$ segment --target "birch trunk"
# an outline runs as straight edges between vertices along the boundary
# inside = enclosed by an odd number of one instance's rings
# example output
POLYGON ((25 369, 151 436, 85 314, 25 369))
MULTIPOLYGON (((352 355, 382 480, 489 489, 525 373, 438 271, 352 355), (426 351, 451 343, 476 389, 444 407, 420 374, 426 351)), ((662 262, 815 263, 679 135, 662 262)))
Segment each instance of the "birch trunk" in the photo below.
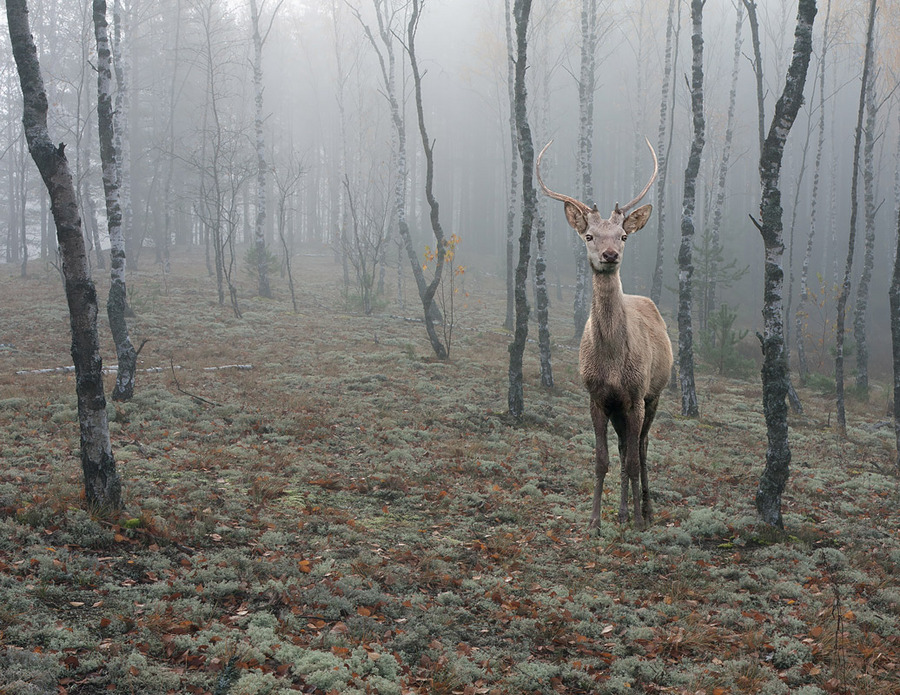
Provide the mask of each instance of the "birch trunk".
POLYGON ((762 382, 764 411, 768 441, 765 469, 759 483, 755 501, 758 513, 765 523, 781 528, 783 524, 781 509, 781 499, 788 478, 791 455, 788 436, 787 403, 789 376, 784 340, 783 286, 784 282, 783 257, 784 253, 782 208, 779 182, 785 143, 801 106, 812 48, 812 29, 816 11, 816 0, 799 0, 792 61, 789 66, 783 91, 775 106, 775 111, 768 133, 761 150, 759 166, 761 189, 760 222, 756 223, 762 237, 765 249, 764 305, 764 335, 760 336, 763 352, 762 382))
MULTIPOLYGON (((579 176, 579 199, 589 204, 593 200, 592 167, 594 94, 596 90, 597 9, 597 0, 582 0, 581 15, 581 57, 580 76, 578 84, 579 102, 578 154, 577 169, 579 176)), ((574 305, 574 334, 577 339, 582 335, 590 310, 592 288, 590 267, 588 262, 586 248, 577 235, 571 235, 571 241, 576 263, 576 275, 574 305)))
POLYGON ((522 186, 523 198, 522 225, 519 240, 519 255, 515 280, 515 325, 513 342, 509 346, 510 353, 508 402, 509 414, 519 420, 524 414, 523 359, 528 330, 529 308, 527 298, 527 279, 533 222, 537 205, 537 197, 533 182, 534 147, 527 115, 527 93, 525 80, 527 64, 527 32, 531 9, 531 0, 515 0, 514 9, 516 43, 515 94, 515 108, 518 137, 518 151, 522 165, 522 186))
MULTIPOLYGON (((115 135, 116 167, 118 176, 119 202, 121 212, 123 241, 126 255, 136 270, 142 242, 142 238, 134 239, 131 185, 132 181, 131 168, 131 146, 129 124, 131 102, 129 84, 131 71, 130 60, 130 52, 127 47, 123 47, 123 36, 127 30, 120 0, 113 0, 113 15, 114 37, 112 44, 112 60, 116 78, 116 107, 113 116, 113 131, 115 135)), ((130 311, 126 302, 126 313, 130 311)))
POLYGON ((51 141, 47 125, 48 102, 40 70, 36 49, 29 26, 26 0, 7 0, 6 7, 9 33, 24 100, 23 122, 29 149, 50 195, 52 212, 57 231, 57 239, 62 255, 62 266, 72 334, 71 352, 75 368, 80 432, 81 459, 87 504, 90 508, 105 512, 114 512, 121 507, 121 482, 117 472, 110 442, 102 375, 102 365, 97 328, 98 305, 96 291, 88 269, 87 258, 78 210, 77 195, 62 143, 57 148, 51 141))
POLYGON ((107 307, 107 314, 116 349, 118 362, 116 383, 112 395, 113 400, 128 401, 133 395, 137 354, 129 336, 126 318, 126 254, 120 203, 119 176, 112 97, 111 58, 106 15, 107 8, 105 0, 93 0, 93 18, 97 48, 98 105, 97 112, 100 151, 110 245, 110 269, 111 281, 107 307))
POLYGON ((553 388, 554 384, 551 355, 551 344, 549 324, 549 308, 550 304, 546 276, 546 259, 545 239, 546 233, 545 216, 537 207, 534 226, 535 234, 535 293, 536 315, 538 323, 538 337, 541 383, 546 388, 553 388))
POLYGON ((818 72, 819 82, 819 112, 817 141, 810 206, 810 222, 805 253, 801 268, 800 286, 798 304, 795 315, 796 343, 798 366, 801 384, 809 377, 809 368, 806 356, 803 325, 807 315, 806 305, 809 293, 808 280, 809 269, 816 231, 818 209, 817 205, 821 173, 822 155, 825 137, 825 90, 826 58, 829 45, 828 29, 830 20, 831 0, 827 1, 823 32, 823 42, 819 60, 818 72))
POLYGON ((726 192, 726 183, 733 141, 737 84, 741 59, 743 14, 743 5, 739 2, 736 6, 735 40, 725 135, 716 186, 716 196, 713 210, 710 236, 711 250, 708 277, 701 309, 700 329, 704 330, 708 324, 708 318, 715 309, 717 298, 718 253, 721 248, 720 235, 726 192))
POLYGON ((265 230, 267 203, 266 197, 267 177, 266 143, 263 125, 264 117, 262 55, 265 38, 260 30, 260 12, 256 0, 249 0, 251 18, 253 49, 252 63, 254 94, 254 124, 257 165, 256 178, 256 211, 254 236, 256 255, 259 296, 271 299, 272 293, 268 276, 265 230))
POLYGON ((875 219, 876 215, 875 194, 874 151, 877 137, 876 130, 877 109, 876 96, 876 77, 873 70, 870 70, 866 87, 866 118, 863 155, 864 159, 864 198, 865 234, 863 266, 857 291, 854 319, 854 336, 856 343, 856 386, 861 395, 867 396, 869 387, 868 370, 867 317, 870 285, 874 265, 875 243, 875 219))
POLYGON ((695 417, 699 415, 694 376, 692 309, 692 277, 693 273, 692 246, 695 228, 694 222, 696 195, 696 183, 700 167, 702 151, 705 143, 705 122, 703 110, 703 52, 702 19, 704 0, 691 0, 692 35, 692 54, 691 99, 693 136, 684 181, 683 209, 681 223, 681 243, 679 253, 679 306, 678 315, 679 337, 679 373, 683 416, 695 417))
POLYGON ((507 203, 506 256, 506 315, 504 327, 511 332, 514 326, 515 282, 515 222, 518 203, 518 156, 517 147, 518 135, 516 125, 515 102, 515 63, 514 59, 515 45, 513 41, 511 0, 505 0, 505 26, 507 46, 507 81, 509 105, 510 156, 510 167, 509 190, 507 203))
POLYGON ((742 0, 748 14, 748 20, 751 31, 751 40, 753 51, 753 59, 752 64, 756 81, 757 111, 758 139, 761 153, 765 140, 765 124, 764 93, 761 49, 757 8, 755 0, 742 0))
POLYGON ((844 390, 844 340, 846 317, 846 307, 851 288, 851 277, 857 228, 859 163, 865 106, 865 98, 869 76, 871 69, 877 0, 870 0, 863 70, 861 82, 852 166, 850 212, 848 250, 843 279, 837 302, 835 370, 837 428, 842 436, 846 436, 846 420, 844 390))
POLYGON ((677 61, 678 37, 680 22, 680 7, 675 0, 669 0, 667 19, 665 59, 660 108, 657 149, 659 168, 656 205, 657 221, 657 250, 655 268, 651 288, 650 297, 656 305, 660 304, 663 282, 663 273, 665 253, 665 199, 668 161, 672 139, 672 116, 669 112, 674 113, 674 86, 673 75, 674 65, 677 61), (676 5, 678 10, 678 15, 676 20, 676 5))

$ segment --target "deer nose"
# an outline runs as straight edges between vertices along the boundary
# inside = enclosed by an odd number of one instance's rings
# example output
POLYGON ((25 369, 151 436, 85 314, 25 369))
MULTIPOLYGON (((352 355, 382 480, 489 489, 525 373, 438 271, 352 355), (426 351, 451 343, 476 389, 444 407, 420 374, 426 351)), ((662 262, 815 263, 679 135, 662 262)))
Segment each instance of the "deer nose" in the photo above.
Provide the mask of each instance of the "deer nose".
POLYGON ((619 258, 619 254, 616 250, 608 249, 601 253, 602 261, 609 263, 613 263, 618 262, 619 258))

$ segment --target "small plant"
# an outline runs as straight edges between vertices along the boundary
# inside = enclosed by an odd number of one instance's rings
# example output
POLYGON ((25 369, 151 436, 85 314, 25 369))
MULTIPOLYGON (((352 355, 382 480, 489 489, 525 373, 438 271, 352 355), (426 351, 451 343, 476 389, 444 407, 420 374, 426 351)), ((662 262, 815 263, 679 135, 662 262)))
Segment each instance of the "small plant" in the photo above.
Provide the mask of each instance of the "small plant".
POLYGON ((737 315, 726 303, 722 303, 717 311, 709 316, 707 328, 701 332, 699 349, 702 357, 713 364, 720 375, 728 375, 739 376, 744 375, 753 362, 744 358, 737 352, 737 347, 748 334, 748 330, 735 330, 734 325, 737 315))
MULTIPOLYGON (((461 265, 453 266, 456 250, 462 239, 454 233, 445 243, 445 250, 444 261, 448 270, 442 275, 440 283, 435 295, 443 316, 442 330, 448 358, 451 352, 452 336, 455 323, 455 298, 460 289, 456 284, 456 279, 464 275, 466 268, 461 265)), ((428 268, 428 263, 433 263, 437 261, 437 251, 426 245, 424 270, 428 268)), ((468 297, 468 292, 463 291, 465 296, 468 297)))
MULTIPOLYGON (((245 253, 244 258, 245 271, 248 277, 252 281, 254 287, 258 286, 258 276, 259 276, 257 248, 255 244, 251 244, 245 253)), ((268 277, 271 279, 278 271, 281 264, 281 260, 278 255, 271 252, 267 245, 264 250, 265 259, 264 260, 268 277)))

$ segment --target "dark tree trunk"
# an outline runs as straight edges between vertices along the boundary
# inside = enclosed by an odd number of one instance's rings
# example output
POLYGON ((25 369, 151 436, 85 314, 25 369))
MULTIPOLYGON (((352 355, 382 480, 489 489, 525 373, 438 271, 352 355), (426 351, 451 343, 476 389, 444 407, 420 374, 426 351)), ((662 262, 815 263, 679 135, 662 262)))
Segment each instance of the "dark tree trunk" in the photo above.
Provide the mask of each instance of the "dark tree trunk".
POLYGON ((536 316, 538 323, 538 336, 541 382, 542 386, 553 389, 554 383, 551 356, 551 342, 549 326, 549 308, 550 304, 546 279, 545 240, 545 226, 544 215, 537 209, 534 225, 535 233, 535 292, 536 316))
POLYGON ((692 310, 692 277, 693 273, 692 250, 696 193, 696 182, 700 167, 702 151, 705 143, 705 123, 703 109, 703 58, 702 13, 705 0, 691 0, 692 33, 692 62, 691 95, 693 137, 684 180, 683 210, 681 224, 681 244, 679 252, 679 306, 678 315, 679 337, 679 373, 682 402, 682 416, 697 417, 699 413, 694 377, 692 310))
POLYGON ((764 94, 761 49, 757 8, 755 0, 741 0, 748 11, 748 20, 751 30, 751 40, 753 51, 753 59, 752 63, 756 81, 758 135, 760 151, 761 153, 765 139, 765 127, 764 94))
POLYGON ((81 457, 87 505, 96 510, 113 513, 121 507, 121 485, 111 448, 102 377, 102 365, 97 328, 98 305, 96 291, 88 270, 87 258, 78 210, 77 196, 63 146, 55 147, 50 138, 47 125, 48 102, 41 74, 35 45, 29 27, 27 2, 23 0, 6 0, 9 33, 24 99, 23 123, 30 152, 48 190, 60 248, 72 337, 71 351, 75 369, 81 442, 81 457))
POLYGON ((875 220, 876 214, 875 191, 874 152, 877 137, 876 130, 877 111, 876 94, 876 78, 874 71, 870 69, 866 87, 866 117, 863 154, 864 162, 864 176, 865 237, 863 266, 857 291, 854 318, 854 336, 856 343, 856 386, 861 395, 867 395, 869 387, 868 369, 869 355, 867 340, 867 319, 870 283, 874 266, 875 244, 875 220))
MULTIPOLYGON (((657 216, 657 254, 650 296, 656 305, 660 304, 663 282, 664 253, 665 243, 665 187, 667 178, 668 156, 670 151, 672 126, 670 112, 675 110, 669 101, 674 101, 674 84, 672 80, 673 66, 677 59, 677 41, 678 31, 676 26, 673 37, 673 27, 675 19, 676 0, 669 0, 667 19, 665 60, 661 99, 657 149, 659 164, 659 172, 657 182, 656 212, 657 216), (673 43, 675 56, 673 59, 673 43)), ((680 26, 680 5, 678 22, 680 26)))
POLYGON ((865 105, 865 97, 872 59, 875 20, 877 9, 877 0, 870 0, 865 53, 858 108, 858 115, 855 136, 852 169, 848 251, 843 280, 837 303, 835 372, 836 398, 836 416, 838 429, 842 436, 846 436, 846 420, 844 390, 844 339, 846 319, 846 307, 851 288, 851 277, 857 228, 859 161, 861 146, 865 105))
POLYGON ((813 183, 810 204, 810 223, 801 271, 799 298, 795 318, 796 335, 795 340, 797 351, 798 367, 801 383, 808 378, 809 370, 805 349, 804 322, 806 315, 806 305, 808 298, 808 274, 816 231, 817 217, 817 207, 821 170, 822 153, 825 139, 825 78, 826 58, 829 45, 828 29, 830 18, 831 0, 828 0, 823 30, 823 42, 819 60, 818 76, 819 80, 819 111, 817 147, 813 175, 813 183))
POLYGON ((788 362, 784 344, 783 286, 784 282, 783 257, 784 253, 782 209, 779 182, 785 142, 801 106, 812 47, 812 29, 816 11, 816 0, 800 0, 799 4, 792 60, 788 69, 784 89, 776 104, 773 118, 761 151, 759 166, 761 187, 760 222, 756 223, 762 237, 765 249, 764 304, 764 335, 760 336, 763 352, 762 384, 764 413, 766 422, 768 443, 765 468, 756 495, 756 508, 764 523, 782 528, 781 499, 788 478, 791 455, 788 436, 787 397, 789 386, 788 362))
POLYGON ((107 314, 116 349, 118 361, 116 384, 112 394, 113 400, 128 401, 133 396, 137 354, 129 336, 125 315, 127 306, 125 274, 126 255, 122 224, 122 216, 119 197, 119 181, 112 106, 111 65, 105 0, 93 0, 93 17, 97 47, 98 105, 97 111, 100 150, 110 244, 110 269, 111 281, 107 307, 107 314))
MULTIPOLYGON (((435 241, 436 256, 434 276, 421 296, 424 312, 424 318, 428 337, 437 358, 442 360, 448 358, 448 351, 442 342, 435 328, 434 313, 432 309, 435 293, 440 284, 445 263, 446 243, 439 216, 439 204, 433 194, 433 145, 428 136, 424 119, 421 84, 421 78, 415 52, 415 39, 420 13, 420 0, 412 0, 412 7, 407 30, 407 50, 414 82, 416 109, 426 163, 425 195, 430 207, 430 219, 435 241)), ((444 320, 451 320, 449 316, 444 320)))
POLYGON ((900 214, 897 219, 896 245, 892 279, 889 291, 890 315, 892 346, 893 385, 893 414, 897 455, 896 462, 896 470, 900 475, 900 214))
POLYGON ((510 415, 520 419, 524 413, 523 358, 528 332, 529 307, 527 300, 527 279, 533 222, 537 205, 537 199, 533 181, 534 150, 530 127, 527 117, 527 94, 525 81, 527 62, 527 30, 531 8, 531 0, 515 0, 514 9, 517 48, 515 76, 515 108, 518 136, 518 150, 522 165, 522 181, 523 201, 522 226, 519 242, 519 256, 515 279, 515 325, 513 342, 509 346, 510 355, 508 403, 510 415))

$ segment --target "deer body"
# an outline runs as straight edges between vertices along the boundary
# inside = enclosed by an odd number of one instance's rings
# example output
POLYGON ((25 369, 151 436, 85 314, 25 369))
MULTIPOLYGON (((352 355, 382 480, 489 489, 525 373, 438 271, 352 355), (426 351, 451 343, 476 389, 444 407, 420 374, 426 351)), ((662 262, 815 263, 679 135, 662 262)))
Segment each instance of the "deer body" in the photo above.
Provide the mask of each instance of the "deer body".
POLYGON ((595 463, 596 478, 590 527, 599 527, 602 490, 609 463, 607 432, 610 421, 616 433, 622 466, 619 522, 628 521, 628 485, 632 491, 636 527, 643 528, 651 515, 646 457, 649 433, 661 394, 668 382, 673 360, 672 350, 665 323, 654 303, 649 298, 624 294, 619 274, 626 239, 645 225, 652 209, 649 204, 627 213, 647 192, 655 179, 656 170, 643 191, 623 209, 617 205, 607 220, 598 211, 574 199, 550 191, 540 178, 539 165, 548 143, 538 158, 538 180, 545 194, 563 201, 568 221, 585 243, 593 277, 593 293, 591 311, 582 336, 579 361, 581 378, 590 396, 590 410, 596 438, 595 463))

